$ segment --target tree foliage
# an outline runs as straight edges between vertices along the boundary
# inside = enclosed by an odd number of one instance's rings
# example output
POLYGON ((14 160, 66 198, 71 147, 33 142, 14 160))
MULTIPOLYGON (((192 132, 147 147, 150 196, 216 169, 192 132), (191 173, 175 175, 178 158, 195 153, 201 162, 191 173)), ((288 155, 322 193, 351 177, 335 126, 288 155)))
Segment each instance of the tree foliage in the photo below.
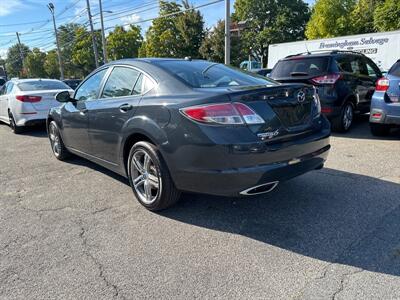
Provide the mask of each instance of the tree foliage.
POLYGON ((383 3, 383 0, 358 0, 350 14, 350 19, 352 26, 351 32, 347 34, 355 34, 370 33, 375 31, 374 22, 374 12, 377 7, 383 3))
POLYGON ((355 5, 355 0, 317 0, 313 8, 313 11, 310 20, 307 25, 306 32, 307 39, 327 38, 345 35, 353 32, 353 28, 351 14, 355 5))
POLYGON ((85 30, 83 26, 79 24, 73 23, 68 23, 58 27, 58 34, 61 54, 64 71, 64 75, 67 79, 73 77, 78 78, 84 76, 81 69, 73 63, 72 59, 73 55, 73 51, 77 41, 77 30, 85 30))
POLYGON ((37 48, 35 48, 26 56, 25 61, 25 67, 27 72, 27 76, 33 78, 42 78, 47 77, 47 74, 44 67, 45 62, 46 58, 46 53, 41 51, 37 48))
POLYGON ((269 44, 274 43, 299 40, 304 38, 304 32, 306 24, 309 18, 309 9, 306 3, 301 0, 237 0, 234 5, 235 9, 233 20, 246 22, 246 27, 241 35, 243 43, 243 53, 249 53, 251 48, 254 53, 264 61, 267 55, 269 44))
POLYGON ((400 29, 400 0, 386 0, 382 5, 377 6, 374 13, 374 26, 377 31, 389 31, 396 30, 400 29))
MULTIPOLYGON (((72 53, 72 63, 76 65, 80 70, 81 68, 82 73, 86 75, 93 71, 96 67, 91 34, 84 28, 78 28, 76 31, 76 41, 73 48, 72 53)), ((99 55, 99 60, 102 56, 101 35, 99 31, 95 31, 97 47, 99 55)))
POLYGON ((138 52, 143 40, 140 27, 138 26, 131 25, 129 29, 125 30, 122 26, 116 26, 114 31, 110 32, 107 38, 107 50, 109 58, 113 60, 121 59, 123 58, 138 57, 138 52))
POLYGON ((58 56, 56 50, 52 50, 48 52, 44 63, 44 68, 48 77, 51 78, 60 78, 60 74, 58 60, 58 56))
MULTIPOLYGON (((8 49, 7 53, 6 62, 6 66, 7 72, 9 77, 23 77, 24 75, 22 71, 23 69, 23 63, 21 59, 20 53, 20 49, 18 44, 14 44, 8 49)), ((21 50, 24 54, 26 56, 29 52, 29 47, 24 44, 21 44, 21 50)))
POLYGON ((203 18, 199 11, 193 10, 182 12, 182 10, 192 8, 186 0, 181 5, 173 2, 160 1, 160 18, 154 20, 146 34, 146 43, 140 48, 140 56, 165 57, 180 57, 189 56, 198 57, 199 50, 203 37, 203 29, 204 23, 203 18))
MULTIPOLYGON (((210 61, 224 63, 225 37, 225 24, 224 20, 219 20, 214 28, 208 30, 203 41, 201 46, 199 50, 201 57, 210 61)), ((239 66, 240 62, 246 58, 246 54, 241 53, 240 37, 235 36, 231 36, 231 64, 235 66, 239 66)))

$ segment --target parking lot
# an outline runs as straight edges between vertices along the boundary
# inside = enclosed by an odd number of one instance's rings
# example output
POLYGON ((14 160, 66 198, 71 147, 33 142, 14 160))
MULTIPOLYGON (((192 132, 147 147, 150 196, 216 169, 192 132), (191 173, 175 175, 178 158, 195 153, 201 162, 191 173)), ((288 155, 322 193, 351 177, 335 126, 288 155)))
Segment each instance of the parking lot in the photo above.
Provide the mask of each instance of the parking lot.
POLYGON ((7 125, 0 126, 0 299, 86 299, 188 298, 261 299, 368 299, 400 299, 400 131, 394 132, 389 138, 376 138, 371 136, 366 118, 359 118, 352 131, 344 135, 335 134, 331 139, 332 150, 325 168, 283 183, 271 193, 255 198, 235 199, 186 194, 178 205, 160 213, 151 213, 137 203, 128 184, 127 180, 83 159, 74 158, 66 163, 57 161, 52 155, 44 128, 34 128, 21 135, 13 135, 7 125))

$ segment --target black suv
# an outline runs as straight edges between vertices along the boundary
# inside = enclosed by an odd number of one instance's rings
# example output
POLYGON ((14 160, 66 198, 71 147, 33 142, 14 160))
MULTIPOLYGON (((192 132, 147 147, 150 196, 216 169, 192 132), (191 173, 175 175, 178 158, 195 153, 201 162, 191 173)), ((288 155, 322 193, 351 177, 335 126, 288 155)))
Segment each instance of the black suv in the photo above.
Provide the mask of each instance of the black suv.
POLYGON ((322 111, 328 118, 331 122, 333 130, 341 132, 348 131, 352 123, 354 113, 366 113, 370 111, 370 107, 371 99, 375 89, 375 84, 378 79, 382 77, 382 73, 373 61, 361 53, 349 51, 322 51, 320 52, 309 52, 289 56, 279 61, 272 70, 270 77, 279 82, 287 83, 300 82, 314 85, 317 89, 320 99, 322 107, 322 111))

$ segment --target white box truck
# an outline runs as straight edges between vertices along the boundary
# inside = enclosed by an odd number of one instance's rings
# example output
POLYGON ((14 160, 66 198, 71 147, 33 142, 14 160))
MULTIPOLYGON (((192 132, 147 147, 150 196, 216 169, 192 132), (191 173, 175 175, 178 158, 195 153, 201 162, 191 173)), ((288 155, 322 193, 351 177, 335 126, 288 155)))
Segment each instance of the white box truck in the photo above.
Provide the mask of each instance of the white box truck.
POLYGON ((317 51, 336 50, 348 50, 361 52, 370 58, 380 67, 382 71, 387 71, 400 57, 400 30, 396 31, 385 32, 364 34, 314 40, 310 40, 291 42, 287 43, 273 44, 269 45, 268 60, 268 68, 273 68, 278 61, 286 56, 301 53, 317 51))

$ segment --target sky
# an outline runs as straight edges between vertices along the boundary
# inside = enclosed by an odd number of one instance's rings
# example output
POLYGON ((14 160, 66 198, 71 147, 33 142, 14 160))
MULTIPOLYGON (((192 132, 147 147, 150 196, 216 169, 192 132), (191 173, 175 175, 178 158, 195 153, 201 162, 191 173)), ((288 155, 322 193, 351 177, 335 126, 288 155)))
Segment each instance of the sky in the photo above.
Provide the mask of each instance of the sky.
MULTIPOLYGON (((44 51, 52 50, 55 46, 55 41, 52 21, 50 12, 46 6, 50 0, 0 0, 0 57, 6 57, 7 48, 16 43, 16 32, 20 33, 21 42, 29 46, 30 48, 37 47, 44 51)), ((110 31, 114 25, 122 25, 135 22, 142 27, 143 34, 151 23, 150 21, 144 22, 144 21, 158 16, 158 0, 102 0, 104 15, 105 28, 110 27, 110 31)), ((70 22, 85 23, 88 19, 86 8, 86 0, 51 0, 54 4, 57 26, 70 22)), ((206 26, 210 28, 220 19, 224 19, 225 5, 223 1, 209 6, 199 8, 205 20, 206 26)), ((99 14, 99 0, 90 0, 91 9, 91 13, 94 19, 94 25, 95 29, 100 28, 99 14)), ((195 6, 206 4, 216 0, 189 0, 189 2, 195 6)), ((310 5, 315 0, 306 0, 310 5)), ((232 11, 234 0, 231 0, 232 11)))

